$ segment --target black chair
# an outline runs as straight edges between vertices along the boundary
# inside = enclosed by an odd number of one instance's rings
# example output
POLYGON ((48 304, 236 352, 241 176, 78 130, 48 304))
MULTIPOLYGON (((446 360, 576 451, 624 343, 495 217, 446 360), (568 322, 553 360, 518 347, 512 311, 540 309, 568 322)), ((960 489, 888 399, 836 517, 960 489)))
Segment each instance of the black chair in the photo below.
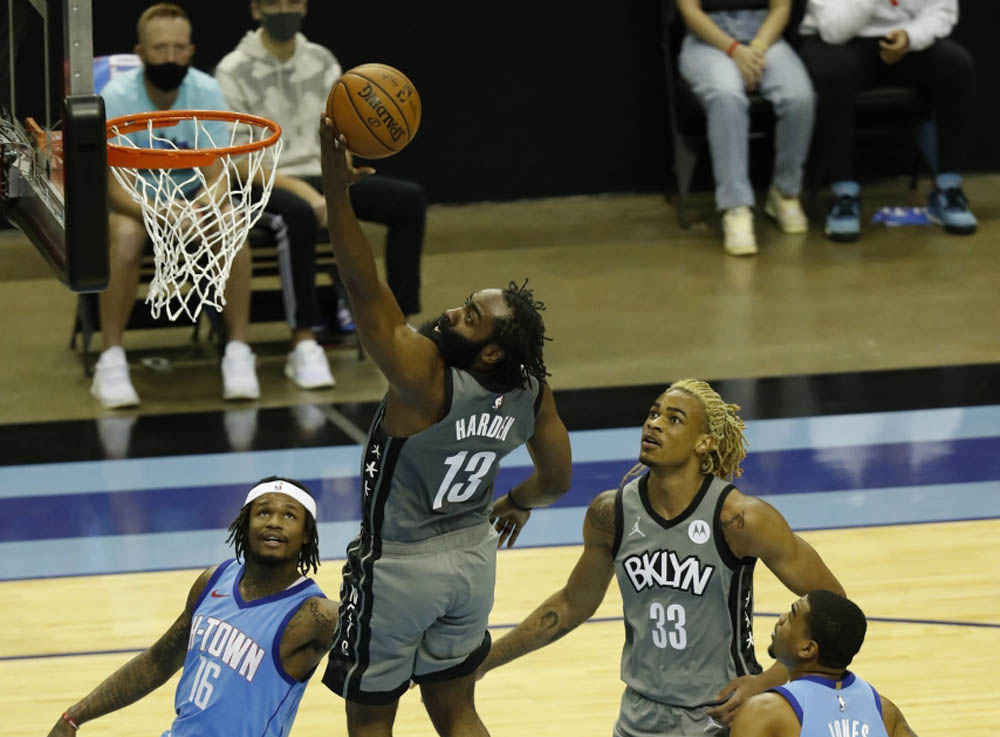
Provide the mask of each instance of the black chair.
MULTIPOLYGON (((674 182, 667 192, 667 199, 674 199, 679 222, 683 229, 691 226, 687 211, 690 191, 696 168, 702 153, 707 149, 705 115, 700 103, 678 70, 677 59, 686 28, 676 6, 676 0, 661 0, 662 41, 669 122, 672 141, 674 182)), ((930 105, 917 88, 888 86, 871 88, 860 93, 857 98, 856 136, 912 135, 913 144, 910 188, 917 188, 921 151, 932 171, 936 168, 935 139, 930 105)), ((773 136, 774 116, 770 104, 758 94, 749 94, 750 141, 768 140, 773 136)), ((807 209, 814 212, 816 195, 824 174, 809 162, 807 166, 805 181, 807 209)), ((786 40, 797 48, 798 38, 797 30, 805 9, 805 0, 793 0, 792 11, 785 35, 786 40)))

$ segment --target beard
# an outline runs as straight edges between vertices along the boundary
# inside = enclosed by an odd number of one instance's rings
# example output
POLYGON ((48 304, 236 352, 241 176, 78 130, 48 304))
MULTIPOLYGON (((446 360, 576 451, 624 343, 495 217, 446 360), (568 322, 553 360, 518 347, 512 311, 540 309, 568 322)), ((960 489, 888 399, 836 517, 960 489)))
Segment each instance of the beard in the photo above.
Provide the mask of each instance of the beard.
POLYGON ((770 658, 775 659, 775 654, 774 643, 773 642, 768 646, 767 653, 770 658))
POLYGON ((492 340, 488 338, 482 341, 473 341, 457 333, 452 327, 446 316, 443 313, 440 317, 423 323, 418 329, 419 333, 434 342, 445 364, 451 367, 468 370, 475 361, 481 351, 492 340))

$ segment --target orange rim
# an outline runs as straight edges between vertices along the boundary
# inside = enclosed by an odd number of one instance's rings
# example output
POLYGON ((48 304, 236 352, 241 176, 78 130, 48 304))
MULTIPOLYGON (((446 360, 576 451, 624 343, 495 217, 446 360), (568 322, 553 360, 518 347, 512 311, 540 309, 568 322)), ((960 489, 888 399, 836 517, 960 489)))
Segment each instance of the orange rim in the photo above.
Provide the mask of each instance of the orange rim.
POLYGON ((107 142, 107 159, 110 166, 140 169, 164 169, 187 168, 209 165, 225 155, 240 155, 265 148, 277 142, 281 134, 281 127, 271 120, 254 115, 225 111, 203 110, 168 110, 133 114, 114 118, 106 122, 107 139, 117 135, 147 129, 151 120, 155 129, 171 127, 183 121, 193 119, 249 123, 271 130, 271 135, 258 141, 239 145, 205 149, 187 149, 183 150, 138 148, 107 142))

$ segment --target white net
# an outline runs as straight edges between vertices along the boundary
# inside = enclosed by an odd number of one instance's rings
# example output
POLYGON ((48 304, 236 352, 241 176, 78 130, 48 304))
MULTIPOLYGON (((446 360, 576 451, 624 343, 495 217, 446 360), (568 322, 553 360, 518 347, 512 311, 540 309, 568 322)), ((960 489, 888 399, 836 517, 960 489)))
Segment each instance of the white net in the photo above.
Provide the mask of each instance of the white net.
MULTIPOLYGON (((110 167, 117 181, 142 208, 144 224, 154 246, 154 273, 146 300, 155 319, 163 308, 172 321, 183 313, 194 321, 205 304, 221 311, 225 304, 225 289, 235 255, 245 243, 251 226, 258 220, 270 196, 281 149, 281 140, 241 154, 221 153, 212 164, 183 169, 110 167)), ((194 149, 215 149, 262 141, 272 134, 272 130, 251 120, 222 121, 191 116, 177 124, 193 126, 194 149)), ((152 149, 181 151, 168 136, 170 129, 149 120, 141 131, 122 132, 111 122, 108 143, 139 150, 152 149)))

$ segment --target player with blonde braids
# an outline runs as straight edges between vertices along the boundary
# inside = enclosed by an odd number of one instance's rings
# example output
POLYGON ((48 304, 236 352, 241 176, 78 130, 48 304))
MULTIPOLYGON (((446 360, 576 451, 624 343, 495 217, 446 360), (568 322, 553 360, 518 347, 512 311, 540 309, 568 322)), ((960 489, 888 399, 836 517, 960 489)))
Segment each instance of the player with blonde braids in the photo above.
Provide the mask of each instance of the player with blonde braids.
POLYGON ((748 444, 744 434, 746 426, 739 414, 740 405, 724 402, 719 394, 706 382, 694 379, 682 379, 671 384, 667 391, 675 390, 684 392, 699 400, 706 417, 707 429, 715 441, 715 445, 702 459, 700 469, 703 474, 711 474, 731 480, 743 475, 739 464, 746 457, 748 444))
POLYGON ((554 641, 588 619, 598 608, 614 575, 622 594, 627 636, 620 669, 626 687, 613 733, 616 737, 664 734, 680 737, 723 737, 738 708, 752 696, 788 680, 788 671, 779 662, 764 671, 755 659, 752 632, 754 567, 758 558, 796 595, 823 588, 843 595, 843 589, 815 550, 791 530, 780 513, 763 500, 743 494, 730 482, 742 474, 741 463, 748 449, 738 405, 728 403, 708 384, 693 378, 672 383, 652 404, 642 427, 638 464, 626 474, 618 488, 603 492, 590 503, 583 525, 583 551, 566 584, 509 633, 495 641, 479 675, 554 641))

